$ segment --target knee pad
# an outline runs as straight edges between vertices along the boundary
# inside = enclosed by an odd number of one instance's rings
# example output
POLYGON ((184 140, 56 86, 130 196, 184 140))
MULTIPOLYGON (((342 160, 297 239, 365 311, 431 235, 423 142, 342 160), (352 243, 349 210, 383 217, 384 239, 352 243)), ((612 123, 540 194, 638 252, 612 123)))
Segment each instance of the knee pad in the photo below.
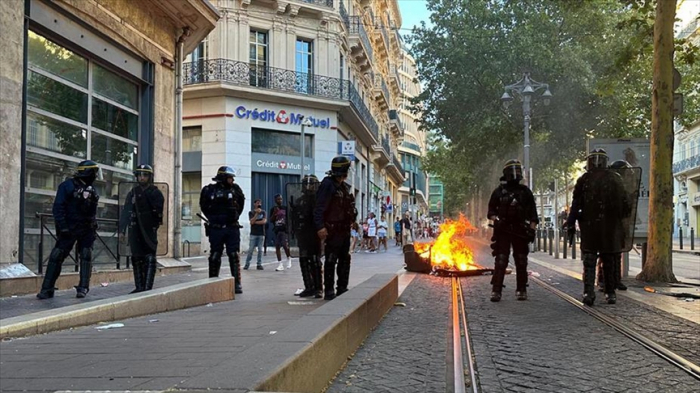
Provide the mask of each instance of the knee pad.
POLYGON ((527 265, 528 260, 527 255, 523 254, 515 254, 514 257, 514 262, 516 266, 516 268, 525 268, 527 265))
POLYGON ((502 254, 498 254, 496 257, 495 264, 495 268, 498 269, 506 269, 508 265, 508 261, 509 259, 507 255, 502 254))
POLYGON ((53 261, 60 262, 61 262, 66 258, 67 254, 66 252, 59 248, 53 248, 49 257, 49 262, 53 261))
POLYGON ((209 257, 209 262, 212 263, 219 261, 220 261, 221 255, 221 253, 217 252, 212 252, 209 257))

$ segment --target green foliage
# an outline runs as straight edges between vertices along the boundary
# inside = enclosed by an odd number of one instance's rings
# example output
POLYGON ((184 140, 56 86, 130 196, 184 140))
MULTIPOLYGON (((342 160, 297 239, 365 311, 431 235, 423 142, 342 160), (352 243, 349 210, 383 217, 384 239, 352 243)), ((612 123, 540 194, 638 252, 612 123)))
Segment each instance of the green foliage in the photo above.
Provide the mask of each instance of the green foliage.
MULTIPOLYGON (((516 98, 509 110, 504 110, 499 99, 505 86, 521 79, 522 73, 528 71, 535 80, 548 83, 554 96, 550 106, 544 106, 541 99, 535 98, 532 106, 530 162, 538 182, 551 181, 543 176, 567 170, 585 156, 586 140, 593 137, 648 137, 650 130, 651 108, 653 1, 586 0, 570 1, 548 0, 427 0, 433 26, 421 25, 408 40, 424 90, 415 109, 421 112, 424 129, 431 131, 430 148, 423 167, 442 178, 445 185, 445 207, 462 206, 478 189, 485 190, 496 186, 503 162, 523 155, 523 117, 520 100, 516 98)), ((688 87, 700 77, 700 71, 687 68, 684 74, 684 87, 688 87)), ((686 118, 698 107, 688 92, 686 96, 686 118)), ((693 60, 693 49, 688 47, 686 63, 693 60)))

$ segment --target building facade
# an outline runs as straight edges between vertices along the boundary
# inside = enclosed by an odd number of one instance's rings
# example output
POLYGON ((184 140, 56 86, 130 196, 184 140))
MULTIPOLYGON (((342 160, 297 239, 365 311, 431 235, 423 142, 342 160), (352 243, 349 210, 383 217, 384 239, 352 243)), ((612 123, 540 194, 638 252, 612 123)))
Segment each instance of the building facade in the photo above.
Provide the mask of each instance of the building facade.
MULTIPOLYGON (((681 235, 688 240, 692 230, 697 239, 700 226, 700 116, 696 122, 688 127, 682 127, 676 124, 675 131, 673 164, 674 186, 674 213, 675 217, 674 230, 674 238, 681 235)), ((677 16, 678 22, 676 26, 676 38, 687 39, 700 46, 700 2, 686 0, 678 1, 677 16)))
POLYGON ((427 174, 422 170, 421 159, 427 150, 427 140, 425 131, 420 129, 420 116, 411 112, 412 100, 419 96, 421 92, 421 86, 417 79, 415 60, 408 52, 405 47, 401 48, 401 63, 398 71, 401 89, 401 99, 398 111, 393 114, 404 127, 404 135, 403 140, 399 146, 400 160, 403 167, 406 172, 406 179, 399 189, 401 211, 415 213, 418 218, 428 213, 428 199, 427 174), (411 188, 415 190, 411 196, 411 188))
MULTIPOLYGON (((399 108, 401 93, 398 74, 401 58, 399 28, 402 19, 396 1, 291 0, 287 2, 217 0, 212 2, 222 16, 215 29, 186 59, 184 73, 185 83, 183 113, 183 239, 201 246, 200 252, 208 252, 208 244, 197 216, 199 190, 209 183, 220 165, 231 165, 237 173, 236 180, 246 195, 246 212, 250 209, 253 200, 261 198, 268 212, 276 194, 286 195, 285 184, 299 181, 302 173, 302 132, 304 136, 303 174, 311 173, 322 179, 330 168, 332 158, 342 152, 352 158, 352 170, 347 182, 353 188, 359 214, 358 221, 366 218, 368 213, 385 214, 391 228, 396 213, 395 202, 405 175, 396 150, 404 134, 401 122, 391 117, 399 108)), ((248 220, 242 220, 242 250, 247 250, 248 220)))
MULTIPOLYGON (((117 229, 119 183, 133 181, 132 171, 138 163, 154 164, 155 179, 172 187, 175 183, 175 71, 177 48, 190 52, 214 27, 219 15, 207 0, 186 0, 175 2, 164 0, 121 1, 99 0, 5 0, 0 3, 0 28, 3 32, 0 49, 3 54, 0 96, 0 128, 3 132, 0 150, 0 181, 5 187, 0 196, 0 214, 3 223, 0 238, 0 263, 20 262, 39 272, 54 244, 51 211, 58 184, 74 173, 78 162, 87 159, 98 161, 104 175, 94 183, 101 197, 98 209, 99 238, 95 245, 95 263, 119 264, 117 229)), ((166 238, 171 251, 174 228, 170 218, 166 238)), ((173 205, 173 192, 169 192, 168 203, 173 205)))

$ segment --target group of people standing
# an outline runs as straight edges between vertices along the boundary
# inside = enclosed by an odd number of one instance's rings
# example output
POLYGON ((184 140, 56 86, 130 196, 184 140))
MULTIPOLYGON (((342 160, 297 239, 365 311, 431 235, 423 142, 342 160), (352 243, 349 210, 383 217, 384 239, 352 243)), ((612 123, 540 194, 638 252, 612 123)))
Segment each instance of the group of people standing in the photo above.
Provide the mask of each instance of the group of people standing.
MULTIPOLYGON (((566 222, 566 228, 571 242, 576 231, 577 221, 581 231, 581 246, 583 262, 583 273, 584 293, 581 302, 593 307, 595 299, 595 277, 596 261, 600 258, 603 264, 605 297, 608 304, 616 304, 615 289, 623 287, 620 282, 621 253, 631 249, 634 230, 634 216, 641 172, 640 168, 633 168, 625 161, 616 161, 608 168, 608 154, 602 149, 595 149, 588 154, 586 172, 577 181, 574 191, 571 209, 566 222)), ((491 302, 501 301, 504 278, 512 249, 516 273, 516 299, 527 300, 528 275, 527 270, 529 244, 535 240, 535 229, 539 222, 534 197, 530 189, 522 183, 522 164, 517 160, 508 160, 504 166, 500 184, 493 192, 489 201, 487 218, 493 222, 492 253, 495 258, 495 265, 492 281, 491 302)))

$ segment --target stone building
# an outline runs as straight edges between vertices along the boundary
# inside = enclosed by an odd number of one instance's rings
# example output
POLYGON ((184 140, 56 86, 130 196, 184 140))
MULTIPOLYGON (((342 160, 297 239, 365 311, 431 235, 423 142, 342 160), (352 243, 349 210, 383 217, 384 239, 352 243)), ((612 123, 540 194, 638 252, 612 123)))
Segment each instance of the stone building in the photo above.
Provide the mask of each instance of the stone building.
MULTIPOLYGON (((118 211, 118 186, 120 182, 133 180, 132 170, 140 163, 154 164, 156 180, 170 185, 169 206, 173 205, 173 188, 177 188, 175 161, 178 144, 176 140, 176 69, 178 49, 189 54, 214 27, 219 15, 207 0, 52 0, 2 0, 0 4, 0 52, 3 56, 0 66, 0 127, 3 136, 0 142, 0 184, 4 185, 0 198, 0 263, 21 262, 36 271, 53 246, 51 208, 58 184, 74 173, 77 163, 87 158, 100 163, 104 178, 95 182, 101 197, 98 211, 99 239, 95 244, 96 263, 115 264, 117 255, 116 222, 118 211)), ((168 250, 173 250, 174 219, 167 228, 168 250)))

